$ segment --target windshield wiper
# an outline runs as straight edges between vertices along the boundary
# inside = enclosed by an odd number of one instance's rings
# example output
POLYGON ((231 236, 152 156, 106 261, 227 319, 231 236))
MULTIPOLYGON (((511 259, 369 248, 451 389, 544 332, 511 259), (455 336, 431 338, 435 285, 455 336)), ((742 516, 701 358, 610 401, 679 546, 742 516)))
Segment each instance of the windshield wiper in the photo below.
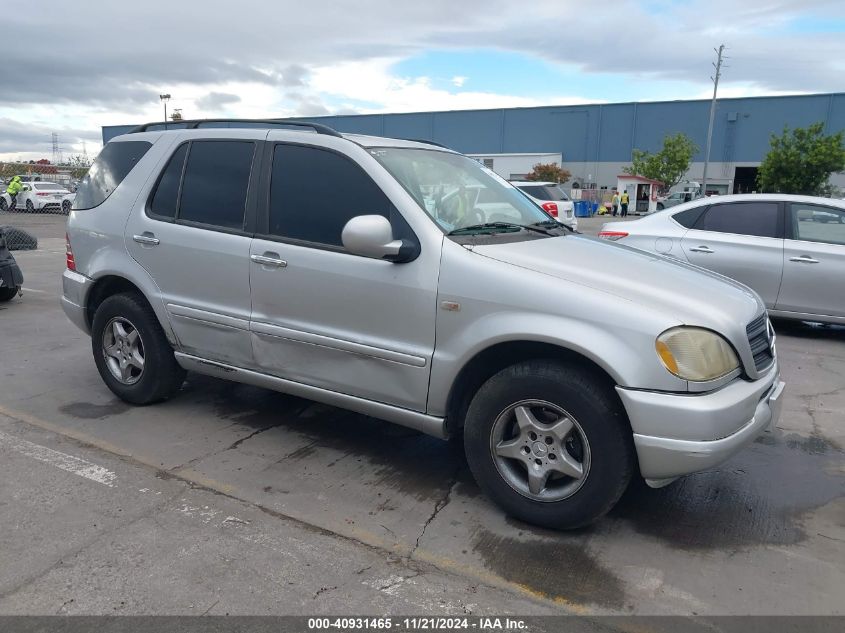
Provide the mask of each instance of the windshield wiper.
POLYGON ((561 223, 556 220, 551 219, 533 223, 529 226, 536 227, 542 227, 546 228, 559 229, 570 232, 573 232, 573 229, 566 225, 561 223))
POLYGON ((517 231, 524 230, 542 233, 548 235, 553 235, 546 230, 537 226, 503 222, 488 222, 456 228, 452 230, 446 235, 456 235, 471 234, 477 232, 488 230, 503 229, 507 231, 517 231))

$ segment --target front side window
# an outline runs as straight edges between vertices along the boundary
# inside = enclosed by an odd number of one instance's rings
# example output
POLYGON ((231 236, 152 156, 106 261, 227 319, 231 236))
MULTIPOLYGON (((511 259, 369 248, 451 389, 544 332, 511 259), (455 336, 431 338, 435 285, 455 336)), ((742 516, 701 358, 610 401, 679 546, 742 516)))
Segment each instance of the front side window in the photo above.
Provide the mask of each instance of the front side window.
POLYGON ((458 154, 426 149, 392 148, 371 148, 370 152, 404 188, 441 229, 446 232, 487 223, 506 223, 524 226, 555 221, 509 183, 474 160, 458 154))
POLYGON ((778 236, 778 227, 779 205, 775 202, 745 202, 741 203, 713 204, 696 224, 695 228, 701 230, 773 238, 778 236))
POLYGON ((836 208, 817 205, 800 203, 791 203, 789 217, 791 222, 793 239, 807 241, 834 244, 845 245, 845 210, 836 208))
POLYGON ((386 196, 371 178, 353 161, 334 152, 314 147, 280 144, 275 147, 270 188, 269 231, 272 235, 309 242, 342 247, 341 231, 349 220, 360 215, 380 215, 390 218, 394 208, 386 196))
POLYGON ((187 221, 236 230, 243 228, 248 187, 255 148, 254 142, 240 141, 203 141, 191 142, 185 167, 178 213, 179 220, 187 221))
POLYGON ((119 185, 146 153, 152 145, 146 141, 123 141, 107 143, 95 160, 80 184, 72 208, 80 210, 93 208, 103 203, 119 185))

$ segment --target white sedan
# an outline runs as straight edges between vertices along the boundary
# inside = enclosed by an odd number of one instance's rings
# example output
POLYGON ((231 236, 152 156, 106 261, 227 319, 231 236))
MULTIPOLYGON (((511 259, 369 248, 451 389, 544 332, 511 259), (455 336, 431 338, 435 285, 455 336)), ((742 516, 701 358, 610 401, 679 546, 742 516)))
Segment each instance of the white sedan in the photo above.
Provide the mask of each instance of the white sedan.
MULTIPOLYGON (((22 188, 16 198, 15 211, 37 212, 58 212, 63 211, 63 201, 70 192, 60 184, 40 181, 22 182, 22 188)), ((5 191, 0 198, 0 210, 5 211, 11 207, 11 198, 5 191)))
POLYGON ((549 182, 525 181, 511 181, 511 184, 519 189, 532 200, 560 222, 577 231, 578 222, 574 215, 574 204, 559 183, 549 182))
POLYGON ((637 248, 673 257, 730 277, 750 287, 760 295, 772 316, 830 323, 845 323, 845 201, 816 197, 779 194, 743 194, 698 199, 633 221, 607 223, 601 229, 599 237, 637 248))

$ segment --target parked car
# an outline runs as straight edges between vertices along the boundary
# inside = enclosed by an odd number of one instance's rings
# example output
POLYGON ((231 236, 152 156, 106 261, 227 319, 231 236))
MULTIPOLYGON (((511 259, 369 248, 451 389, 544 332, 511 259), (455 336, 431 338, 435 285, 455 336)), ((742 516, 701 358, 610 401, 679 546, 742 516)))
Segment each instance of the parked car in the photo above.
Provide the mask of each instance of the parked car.
POLYGON ((483 490, 510 515, 544 526, 569 529, 592 522, 612 508, 636 473, 654 487, 722 462, 778 420, 783 393, 772 330, 759 296, 743 285, 673 260, 571 232, 499 177, 466 156, 426 143, 339 133, 324 126, 299 121, 223 129, 188 121, 185 129, 149 132, 146 125, 112 140, 102 150, 79 189, 68 223, 62 305, 68 317, 92 338, 94 362, 107 387, 126 402, 144 405, 176 395, 189 371, 273 389, 374 416, 442 438, 462 437, 470 469, 483 490), (484 192, 485 203, 508 209, 511 220, 479 220, 470 203, 484 192))
MULTIPOLYGON (((59 184, 45 181, 28 181, 23 183, 23 187, 17 196, 15 207, 16 211, 39 212, 53 212, 63 210, 63 200, 69 192, 59 184)), ((4 191, 0 199, 0 210, 7 211, 11 206, 11 197, 4 191)))
POLYGON ((550 182, 520 181, 511 181, 511 184, 519 189, 556 219, 576 231, 578 222, 574 214, 574 204, 568 195, 558 183, 550 182))
POLYGON ((598 236, 638 248, 672 256, 730 277, 751 287, 761 296, 771 316, 834 323, 845 323, 845 202, 824 198, 775 194, 742 194, 700 199, 633 222, 604 224, 598 236))
POLYGON ((678 191, 670 193, 667 197, 659 199, 656 206, 658 210, 664 210, 662 209, 673 207, 683 203, 688 202, 699 197, 696 193, 688 191, 678 191))

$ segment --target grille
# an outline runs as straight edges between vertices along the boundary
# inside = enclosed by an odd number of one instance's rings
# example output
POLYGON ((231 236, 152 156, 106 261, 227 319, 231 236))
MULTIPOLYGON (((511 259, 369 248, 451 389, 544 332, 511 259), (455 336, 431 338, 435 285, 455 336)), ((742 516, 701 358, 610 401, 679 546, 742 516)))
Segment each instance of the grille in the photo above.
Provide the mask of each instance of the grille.
POLYGON ((773 352, 768 331, 768 321, 767 316, 765 313, 747 325, 746 330, 756 370, 759 372, 770 366, 773 361, 773 352))

